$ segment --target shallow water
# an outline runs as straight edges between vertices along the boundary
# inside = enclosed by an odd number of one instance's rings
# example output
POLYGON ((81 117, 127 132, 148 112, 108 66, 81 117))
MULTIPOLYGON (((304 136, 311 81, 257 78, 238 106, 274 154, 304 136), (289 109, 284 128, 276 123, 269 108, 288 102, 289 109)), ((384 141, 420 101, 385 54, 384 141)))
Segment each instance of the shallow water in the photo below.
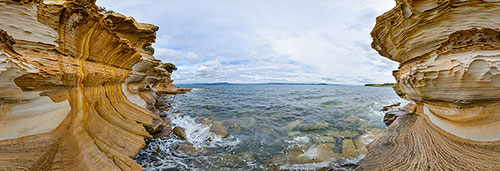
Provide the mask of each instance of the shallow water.
POLYGON ((145 149, 137 156, 136 161, 143 166, 144 170, 253 170, 292 169, 312 170, 323 168, 352 169, 363 155, 349 158, 339 157, 319 162, 307 163, 285 161, 279 157, 299 151, 302 157, 318 158, 318 149, 326 148, 332 153, 342 153, 342 138, 334 137, 335 133, 349 131, 362 135, 373 128, 385 128, 383 121, 383 112, 379 111, 383 106, 405 101, 399 98, 391 88, 375 87, 320 85, 189 85, 182 88, 194 88, 192 92, 164 99, 172 103, 172 109, 166 113, 172 121, 173 126, 180 126, 186 129, 187 139, 200 151, 193 154, 187 154, 174 150, 178 145, 188 143, 173 135, 163 138, 150 140, 145 149), (228 132, 228 137, 224 138, 219 137, 209 131, 210 127, 201 123, 202 119, 221 121, 228 132), (270 163, 277 163, 277 167, 270 167, 270 163))

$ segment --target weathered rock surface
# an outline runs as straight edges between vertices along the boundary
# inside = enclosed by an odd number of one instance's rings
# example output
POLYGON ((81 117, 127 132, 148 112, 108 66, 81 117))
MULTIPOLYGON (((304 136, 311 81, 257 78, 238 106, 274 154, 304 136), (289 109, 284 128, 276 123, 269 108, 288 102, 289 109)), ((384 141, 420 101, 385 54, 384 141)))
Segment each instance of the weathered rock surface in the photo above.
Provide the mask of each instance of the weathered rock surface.
POLYGON ((144 139, 153 137, 149 134, 163 128, 163 122, 157 114, 145 108, 154 103, 157 93, 173 91, 171 76, 150 53, 144 51, 143 47, 147 46, 154 42, 158 27, 148 24, 142 24, 119 14, 107 14, 99 13, 94 0, 73 1, 69 0, 48 0, 20 1, 0 0, 0 166, 0 170, 139 170, 143 169, 133 159, 145 145, 144 139))
POLYGON ((400 63, 399 70, 393 73, 398 83, 395 89, 399 95, 416 103, 416 113, 399 116, 390 126, 383 136, 374 141, 368 148, 369 153, 357 169, 376 170, 500 170, 499 132, 500 126, 500 56, 500 2, 495 0, 398 0, 396 7, 377 18, 377 23, 372 32, 373 41, 372 46, 383 56, 400 63))
POLYGON ((185 128, 179 127, 175 127, 172 131, 173 134, 177 136, 181 139, 183 140, 187 140, 187 138, 185 128))

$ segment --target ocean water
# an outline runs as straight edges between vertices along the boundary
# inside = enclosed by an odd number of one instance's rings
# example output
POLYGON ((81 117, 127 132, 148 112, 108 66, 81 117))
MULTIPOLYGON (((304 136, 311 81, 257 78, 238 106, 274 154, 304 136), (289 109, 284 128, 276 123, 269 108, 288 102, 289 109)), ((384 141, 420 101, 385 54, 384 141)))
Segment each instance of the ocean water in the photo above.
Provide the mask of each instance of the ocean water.
POLYGON ((358 137, 375 128, 386 129, 386 125, 382 122, 384 113, 379 111, 383 106, 405 101, 397 96, 391 88, 379 87, 322 85, 186 85, 182 88, 194 88, 190 93, 168 97, 164 99, 172 105, 171 109, 165 113, 172 123, 173 127, 178 126, 185 128, 188 141, 181 140, 174 135, 156 139, 148 140, 148 144, 136 158, 137 162, 143 166, 144 170, 274 170, 278 169, 287 170, 314 170, 328 168, 351 170, 364 155, 349 158, 335 155, 342 152, 342 137, 334 136, 340 132, 354 132, 358 137), (228 133, 227 138, 222 138, 210 132, 210 126, 201 123, 203 119, 222 122, 228 133), (196 150, 188 152, 176 149, 184 144, 192 145, 196 150), (315 161, 299 160, 303 157, 315 161), (296 152, 298 156, 293 157, 296 152))

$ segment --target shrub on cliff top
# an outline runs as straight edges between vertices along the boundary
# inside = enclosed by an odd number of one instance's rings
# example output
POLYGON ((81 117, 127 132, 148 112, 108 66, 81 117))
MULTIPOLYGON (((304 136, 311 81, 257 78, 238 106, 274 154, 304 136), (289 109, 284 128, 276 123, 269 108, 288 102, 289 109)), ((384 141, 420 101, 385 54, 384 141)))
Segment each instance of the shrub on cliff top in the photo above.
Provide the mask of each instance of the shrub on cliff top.
POLYGON ((147 46, 143 49, 147 52, 151 52, 150 53, 154 54, 155 50, 152 46, 147 46))
POLYGON ((108 10, 104 7, 99 7, 98 10, 100 12, 107 13, 105 14, 116 13, 112 10, 108 10))
POLYGON ((172 63, 166 63, 165 62, 164 67, 169 73, 171 73, 176 70, 177 70, 177 67, 172 63))

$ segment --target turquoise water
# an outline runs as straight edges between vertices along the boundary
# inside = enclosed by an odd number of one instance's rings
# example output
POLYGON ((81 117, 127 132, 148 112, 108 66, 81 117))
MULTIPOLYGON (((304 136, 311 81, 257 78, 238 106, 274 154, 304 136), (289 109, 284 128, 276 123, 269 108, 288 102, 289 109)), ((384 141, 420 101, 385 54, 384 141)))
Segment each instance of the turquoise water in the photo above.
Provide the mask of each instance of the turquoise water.
POLYGON ((261 170, 292 169, 313 170, 323 168, 352 169, 363 155, 351 158, 337 157, 322 162, 303 162, 279 160, 279 156, 291 154, 295 151, 301 151, 301 155, 314 155, 319 152, 310 149, 326 144, 331 153, 342 153, 342 137, 334 136, 335 132, 349 131, 361 135, 374 128, 385 128, 383 121, 383 113, 379 111, 383 106, 405 101, 397 96, 391 88, 376 87, 321 85, 187 85, 182 88, 193 88, 193 92, 164 99, 172 104, 172 109, 164 113, 172 120, 172 125, 185 128, 189 143, 173 135, 162 138, 149 140, 147 146, 135 160, 146 170, 261 170), (209 126, 200 123, 204 118, 213 121, 221 121, 229 135, 225 138, 219 137, 209 131, 209 126), (181 152, 175 148, 181 144, 192 144, 198 151, 194 153, 181 152), (270 167, 270 163, 274 163, 274 167, 270 167))

